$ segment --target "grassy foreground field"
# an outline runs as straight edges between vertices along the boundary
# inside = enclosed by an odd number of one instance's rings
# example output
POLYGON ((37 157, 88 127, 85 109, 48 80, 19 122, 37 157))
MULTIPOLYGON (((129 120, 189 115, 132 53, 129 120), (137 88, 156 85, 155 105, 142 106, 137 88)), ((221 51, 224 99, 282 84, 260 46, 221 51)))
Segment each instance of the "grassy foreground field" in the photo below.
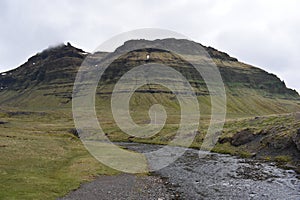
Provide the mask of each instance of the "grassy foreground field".
POLYGON ((55 199, 66 194, 71 190, 79 187, 80 183, 92 180, 95 176, 103 174, 109 175, 119 173, 101 164, 89 154, 82 144, 80 140, 67 131, 73 126, 69 116, 63 116, 63 113, 28 112, 12 111, 2 110, 0 114, 0 152, 1 156, 0 163, 0 199, 55 199))
MULTIPOLYGON (((80 183, 92 180, 96 175, 110 175, 121 173, 102 164, 90 155, 79 139, 70 133, 74 126, 70 109, 62 109, 55 111, 31 111, 8 108, 0 108, 0 199, 55 199, 66 194, 70 191, 79 187, 80 183)), ((299 114, 268 115, 259 117, 232 117, 227 119, 219 140, 213 151, 246 157, 251 157, 278 162, 284 165, 290 164, 299 169, 299 153, 293 139, 300 126, 299 114), (237 145, 234 144, 234 136, 243 131, 249 131, 246 133, 252 136, 248 141, 237 145)), ((101 125, 107 136, 113 141, 127 141, 157 144, 166 144, 172 140, 178 128, 179 116, 177 111, 170 109, 166 125, 160 133, 152 137, 144 139, 131 137, 123 133, 117 126, 108 112, 98 113, 101 125)), ((200 122, 199 130, 191 147, 199 148, 205 135, 209 118, 204 116, 200 122)), ((140 124, 148 124, 147 112, 143 116, 139 110, 136 116, 133 112, 133 119, 140 124)), ((109 155, 113 152, 108 148, 102 148, 101 153, 109 155)), ((147 107, 142 109, 147 111, 147 107)))

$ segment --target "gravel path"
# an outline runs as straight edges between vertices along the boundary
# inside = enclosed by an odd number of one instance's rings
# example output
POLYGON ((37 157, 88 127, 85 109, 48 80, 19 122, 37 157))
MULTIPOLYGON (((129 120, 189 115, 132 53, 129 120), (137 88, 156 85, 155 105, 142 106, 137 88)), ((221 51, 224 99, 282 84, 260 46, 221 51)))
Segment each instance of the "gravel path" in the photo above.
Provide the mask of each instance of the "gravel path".
POLYGON ((128 174, 120 174, 122 175, 110 176, 102 176, 98 177, 95 181, 88 183, 83 184, 79 189, 71 192, 65 197, 58 199, 61 200, 118 200, 126 200, 124 199, 141 200, 147 199, 154 200, 159 200, 176 199, 176 195, 171 194, 168 190, 163 181, 163 180, 158 177, 154 176, 143 176, 128 174))

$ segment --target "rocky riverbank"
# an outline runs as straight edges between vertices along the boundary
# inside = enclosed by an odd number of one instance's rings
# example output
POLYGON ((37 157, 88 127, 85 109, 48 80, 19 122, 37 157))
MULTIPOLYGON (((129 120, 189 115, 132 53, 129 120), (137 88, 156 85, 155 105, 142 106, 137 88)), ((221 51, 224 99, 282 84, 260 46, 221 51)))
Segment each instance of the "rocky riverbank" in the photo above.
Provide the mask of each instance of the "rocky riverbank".
MULTIPOLYGON (((72 192, 68 195, 60 200, 99 199, 154 199, 158 200, 169 199, 250 199, 264 200, 262 199, 288 199, 295 200, 300 198, 300 181, 298 175, 292 170, 285 170, 277 167, 275 163, 268 163, 250 159, 243 159, 232 156, 213 153, 208 153, 206 157, 199 159, 199 150, 191 149, 187 149, 186 153, 176 161, 167 167, 152 173, 153 176, 123 174, 115 176, 101 176, 94 181, 90 183, 83 184, 78 190, 72 192)), ((144 152, 155 151, 162 146, 156 145, 129 143, 119 143, 119 145, 138 152, 144 152)), ((154 164, 150 162, 149 169, 154 164)))
POLYGON ((146 199, 153 200, 160 200, 177 199, 180 197, 174 191, 172 194, 171 190, 167 189, 167 185, 165 183, 161 178, 154 176, 141 175, 125 174, 113 176, 102 176, 98 177, 95 181, 88 183, 84 184, 77 190, 70 193, 65 197, 58 199, 61 200, 83 200, 81 199, 96 200, 100 199, 103 200, 126 200, 130 199, 137 200, 142 200, 146 199))

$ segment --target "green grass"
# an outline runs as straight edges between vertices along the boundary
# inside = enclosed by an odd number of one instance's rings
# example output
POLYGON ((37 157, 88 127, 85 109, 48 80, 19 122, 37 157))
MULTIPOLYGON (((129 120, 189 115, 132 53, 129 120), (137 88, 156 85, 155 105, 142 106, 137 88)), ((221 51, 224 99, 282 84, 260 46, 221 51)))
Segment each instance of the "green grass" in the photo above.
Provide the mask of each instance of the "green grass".
POLYGON ((0 199, 55 199, 66 194, 71 190, 78 188, 80 183, 94 179, 94 177, 103 174, 111 175, 119 172, 103 165, 90 155, 84 147, 79 139, 67 133, 68 127, 72 127, 72 120, 61 118, 65 114, 54 113, 41 116, 38 114, 30 114, 29 116, 17 115, 10 118, 2 111, 0 120, 9 123, 0 125, 0 152, 1 156, 0 163, 0 199))
POLYGON ((275 161, 280 162, 286 162, 284 163, 289 162, 293 159, 289 156, 285 155, 280 155, 282 156, 277 156, 275 157, 275 161))
MULTIPOLYGON (((253 134, 258 135, 258 139, 253 142, 238 146, 231 145, 230 142, 218 143, 216 145, 212 150, 214 152, 239 156, 245 158, 254 157, 258 159, 262 159, 284 163, 289 163, 298 167, 299 158, 295 157, 294 150, 285 150, 290 147, 284 143, 292 138, 300 127, 300 121, 297 117, 298 114, 289 113, 291 114, 275 114, 262 116, 237 118, 228 118, 225 124, 220 138, 230 138, 240 131, 247 129, 251 130, 253 134), (277 149, 269 146, 269 144, 273 144, 276 146, 283 146, 283 149, 277 149)), ((163 129, 155 136, 148 138, 131 138, 118 129, 116 124, 107 122, 102 124, 104 129, 111 140, 120 141, 130 141, 153 144, 168 144, 174 137, 179 126, 175 123, 167 123, 163 129)), ((200 121, 199 132, 191 145, 192 148, 200 148, 204 139, 208 125, 209 120, 209 116, 203 116, 203 120, 200 121)), ((176 121, 178 116, 170 115, 168 117, 172 118, 167 120, 170 122, 176 121)))
MULTIPOLYGON (((74 127, 71 110, 70 103, 63 104, 60 98, 51 96, 52 100, 42 95, 43 91, 39 90, 37 93, 33 92, 29 98, 24 95, 20 95, 15 102, 26 105, 23 109, 31 112, 20 114, 18 108, 0 108, 0 121, 9 122, 5 124, 0 124, 0 151, 1 155, 0 166, 0 199, 54 199, 67 193, 71 190, 78 188, 80 183, 92 180, 95 176, 103 174, 115 174, 119 172, 100 163, 89 154, 80 141, 67 132, 74 127)), ((259 97, 249 89, 247 95, 235 97, 229 95, 227 100, 227 120, 221 137, 231 137, 238 131, 248 128, 257 133, 263 130, 270 130, 275 127, 278 132, 273 138, 291 137, 293 130, 300 128, 300 124, 293 115, 281 114, 299 109, 297 102, 259 97), (254 118, 261 115, 265 117, 254 118)), ((143 125, 149 123, 148 108, 156 102, 164 105, 168 114, 167 123, 160 133, 152 137, 144 139, 138 138, 131 138, 120 130, 114 121, 110 108, 110 95, 104 95, 96 97, 97 116, 104 131, 112 141, 130 141, 157 144, 166 144, 172 140, 177 131, 180 118, 179 106, 174 95, 148 94, 135 94, 131 100, 131 113, 133 118, 138 124, 143 125)), ((201 116, 199 131, 191 147, 199 148, 205 135, 210 117, 210 101, 208 96, 199 96, 201 116)), ((254 145, 243 145, 238 148, 226 143, 216 145, 213 151, 246 157, 251 157, 254 151, 262 147, 254 145)), ((288 155, 279 153, 275 155, 263 155, 273 160, 289 162, 288 155)), ((7 94, 7 100, 12 95, 7 94)), ((110 149, 106 149, 109 153, 110 149)))

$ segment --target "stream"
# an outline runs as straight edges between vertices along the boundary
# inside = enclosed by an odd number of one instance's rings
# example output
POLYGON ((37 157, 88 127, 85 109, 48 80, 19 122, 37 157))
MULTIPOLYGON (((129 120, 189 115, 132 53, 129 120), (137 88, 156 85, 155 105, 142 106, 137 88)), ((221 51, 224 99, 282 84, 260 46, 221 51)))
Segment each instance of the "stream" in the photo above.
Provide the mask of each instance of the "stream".
MULTIPOLYGON (((255 199, 259 200, 268 199, 276 199, 280 200, 287 199, 300 199, 300 180, 297 174, 292 170, 285 170, 277 167, 275 163, 265 162, 249 159, 243 159, 228 155, 213 153, 208 153, 206 157, 200 159, 198 150, 192 149, 188 149, 183 156, 168 166, 153 173, 155 175, 162 177, 170 190, 174 193, 178 193, 181 199, 255 199)), ((139 152, 151 152, 162 147, 157 145, 130 143, 117 143, 121 146, 139 152)), ((158 164, 149 162, 149 167, 158 164)))

